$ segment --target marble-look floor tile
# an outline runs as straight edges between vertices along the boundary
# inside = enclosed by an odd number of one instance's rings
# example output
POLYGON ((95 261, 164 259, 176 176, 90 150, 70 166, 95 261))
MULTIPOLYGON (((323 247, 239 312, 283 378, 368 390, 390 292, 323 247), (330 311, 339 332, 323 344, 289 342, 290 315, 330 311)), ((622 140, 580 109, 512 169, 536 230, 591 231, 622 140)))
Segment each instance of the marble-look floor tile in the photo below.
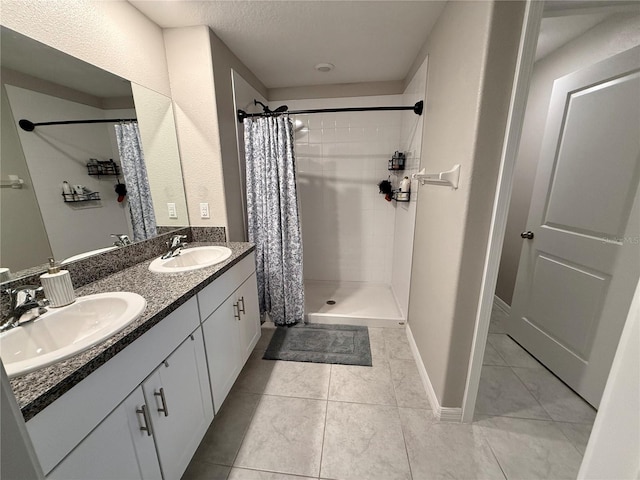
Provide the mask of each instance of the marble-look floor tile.
POLYGON ((507 366, 507 364, 504 359, 503 359, 495 348, 494 348, 488 341, 485 346, 485 352, 483 360, 483 365, 507 366))
POLYGON ((396 407, 333 402, 328 403, 321 472, 321 478, 348 480, 410 480, 411 478, 398 411, 396 407))
POLYGON ((253 350, 258 351, 264 352, 268 346, 277 328, 270 322, 265 322, 261 328, 261 336, 253 350))
POLYGON ((326 401, 272 396, 263 396, 255 411, 254 415, 236 459, 234 466, 290 474, 315 477, 319 475, 326 410, 326 401))
POLYGON ((193 460, 231 466, 239 449, 256 407, 260 399, 259 395, 236 391, 230 393, 226 399, 220 411, 206 433, 195 455, 193 460))
POLYGON ((227 480, 231 467, 227 466, 217 465, 199 461, 193 460, 189 465, 182 478, 182 480, 227 480))
POLYGON ((506 329, 505 325, 508 320, 508 315, 501 310, 501 309, 494 306, 492 310, 489 331, 489 333, 502 334, 506 334, 506 329))
POLYGON ((546 369, 537 369, 513 368, 513 370, 527 388, 549 414, 553 420, 565 422, 584 423, 592 424, 595 419, 597 411, 562 382, 546 369))
POLYGON ((581 456, 554 422, 498 417, 490 417, 475 423, 482 428, 486 438, 508 479, 575 479, 581 463, 581 456))
POLYGON ((386 328, 383 330, 384 342, 385 348, 387 352, 387 358, 393 358, 399 360, 409 360, 413 358, 413 354, 409 345, 409 341, 407 338, 407 332, 405 328, 386 328))
POLYGON ((541 364, 533 357, 508 336, 503 334, 488 334, 488 342, 496 349, 499 354, 505 361, 507 365, 515 367, 534 368, 543 368, 541 364))
POLYGON ((481 428, 475 425, 446 423, 435 422, 419 410, 400 408, 400 415, 412 474, 414 479, 493 479, 504 480, 504 476, 497 461, 484 437, 481 428))
POLYGON ((414 360, 399 360, 391 359, 389 362, 391 374, 396 396, 396 401, 398 406, 415 408, 430 409, 431 407, 427 398, 426 392, 422 382, 416 365, 414 360))
POLYGON ((275 363, 264 389, 264 394, 319 399, 327 399, 331 367, 329 364, 283 361, 269 361, 275 363))
POLYGON ((264 352, 254 350, 247 361, 234 384, 231 391, 242 391, 251 393, 262 394, 265 389, 277 362, 272 360, 262 360, 264 352))
POLYGON ((385 341, 385 346, 387 358, 392 359, 413 359, 413 355, 410 348, 407 337, 405 328, 383 328, 383 334, 385 341))
POLYGON ((331 365, 331 377, 329 389, 329 400, 362 403, 386 405, 396 405, 396 399, 389 366, 370 367, 342 365, 331 365))
POLYGON ((313 480, 314 477, 307 477, 262 471, 239 468, 232 468, 228 480, 313 480))
POLYGON ((372 358, 372 366, 381 366, 387 364, 387 359, 384 336, 383 332, 385 328, 375 327, 369 327, 368 330, 369 334, 370 346, 372 358))
POLYGON ((572 423, 556 422, 556 424, 562 431, 569 440, 583 456, 584 454, 591 434, 592 426, 591 424, 572 423))
POLYGON ((496 415, 525 418, 550 420, 549 416, 509 367, 483 366, 480 379, 476 408, 478 414, 496 415))

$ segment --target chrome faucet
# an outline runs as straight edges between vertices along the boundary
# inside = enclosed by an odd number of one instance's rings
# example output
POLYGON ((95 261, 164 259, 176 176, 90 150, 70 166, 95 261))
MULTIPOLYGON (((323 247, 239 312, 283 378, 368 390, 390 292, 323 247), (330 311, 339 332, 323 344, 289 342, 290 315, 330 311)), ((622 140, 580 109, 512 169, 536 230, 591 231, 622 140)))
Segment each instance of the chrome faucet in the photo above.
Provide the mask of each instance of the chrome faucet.
POLYGON ((23 324, 36 319, 42 314, 46 312, 45 308, 49 303, 48 299, 37 300, 36 295, 44 290, 42 286, 27 285, 4 291, 10 295, 10 310, 8 316, 0 321, 0 332, 6 331, 19 325, 21 317, 26 313, 38 309, 31 318, 21 323, 23 324))
POLYGON ((182 241, 188 237, 185 235, 174 235, 171 241, 166 243, 170 250, 161 257, 163 259, 168 259, 177 256, 180 252, 182 248, 186 247, 187 243, 182 241))
POLYGON ((115 238, 118 239, 114 242, 114 246, 121 247, 128 245, 131 245, 132 243, 128 235, 124 234, 111 234, 110 236, 115 238))

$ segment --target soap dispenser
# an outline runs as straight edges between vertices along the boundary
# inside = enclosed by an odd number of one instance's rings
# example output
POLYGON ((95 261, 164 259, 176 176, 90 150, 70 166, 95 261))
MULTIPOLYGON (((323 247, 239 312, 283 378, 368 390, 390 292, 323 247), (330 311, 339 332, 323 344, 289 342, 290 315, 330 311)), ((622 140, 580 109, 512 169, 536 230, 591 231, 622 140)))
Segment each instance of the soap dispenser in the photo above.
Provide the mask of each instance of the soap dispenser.
POLYGON ((76 299, 70 275, 68 270, 61 270, 60 266, 56 264, 54 258, 49 258, 49 263, 48 272, 40 276, 41 283, 44 289, 45 296, 49 301, 51 307, 61 307, 73 303, 76 299))

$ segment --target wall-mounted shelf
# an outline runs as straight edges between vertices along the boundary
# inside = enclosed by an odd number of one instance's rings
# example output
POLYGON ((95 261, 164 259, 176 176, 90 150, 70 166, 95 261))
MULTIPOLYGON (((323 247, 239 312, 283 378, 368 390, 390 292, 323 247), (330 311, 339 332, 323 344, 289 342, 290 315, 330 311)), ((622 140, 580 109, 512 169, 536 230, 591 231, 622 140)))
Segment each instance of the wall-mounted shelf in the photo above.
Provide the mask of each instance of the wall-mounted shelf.
POLYGON ((88 175, 93 176, 120 176, 120 167, 113 160, 103 161, 99 161, 92 159, 94 161, 87 164, 88 175))
POLYGON ((68 194, 62 193, 63 198, 65 203, 69 203, 84 202, 101 200, 99 192, 92 192, 90 193, 80 194, 72 193, 68 194))
POLYGON ((450 186, 456 189, 458 188, 460 171, 460 165, 456 164, 451 170, 437 173, 426 173, 424 168, 420 172, 412 174, 412 178, 418 180, 421 185, 428 184, 450 186))
POLYGON ((392 157, 388 162, 388 171, 400 171, 405 169, 406 157, 403 152, 396 151, 392 157))
POLYGON ((401 192, 398 190, 393 190, 392 195, 392 199, 396 201, 397 202, 403 203, 410 202, 410 196, 411 192, 401 192))

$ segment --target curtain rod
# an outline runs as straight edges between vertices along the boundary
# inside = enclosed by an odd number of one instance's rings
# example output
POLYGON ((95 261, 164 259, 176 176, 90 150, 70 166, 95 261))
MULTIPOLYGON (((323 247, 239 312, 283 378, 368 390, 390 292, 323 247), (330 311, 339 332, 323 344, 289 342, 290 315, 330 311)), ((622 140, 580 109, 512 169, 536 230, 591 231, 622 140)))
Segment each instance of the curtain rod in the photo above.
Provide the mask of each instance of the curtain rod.
POLYGON ((261 113, 248 113, 239 109, 237 113, 238 120, 241 124, 245 118, 268 116, 287 114, 303 114, 326 113, 349 112, 376 111, 390 111, 411 110, 418 115, 422 115, 423 109, 423 101, 419 101, 414 106, 393 106, 371 107, 332 108, 324 109, 297 110, 293 111, 277 112, 266 111, 261 113))
POLYGON ((137 121, 137 118, 129 118, 127 119, 108 119, 86 120, 79 120, 57 121, 34 123, 28 120, 24 119, 19 120, 19 126, 24 130, 29 132, 34 130, 38 126, 58 125, 81 124, 109 123, 129 122, 133 121, 137 121))

